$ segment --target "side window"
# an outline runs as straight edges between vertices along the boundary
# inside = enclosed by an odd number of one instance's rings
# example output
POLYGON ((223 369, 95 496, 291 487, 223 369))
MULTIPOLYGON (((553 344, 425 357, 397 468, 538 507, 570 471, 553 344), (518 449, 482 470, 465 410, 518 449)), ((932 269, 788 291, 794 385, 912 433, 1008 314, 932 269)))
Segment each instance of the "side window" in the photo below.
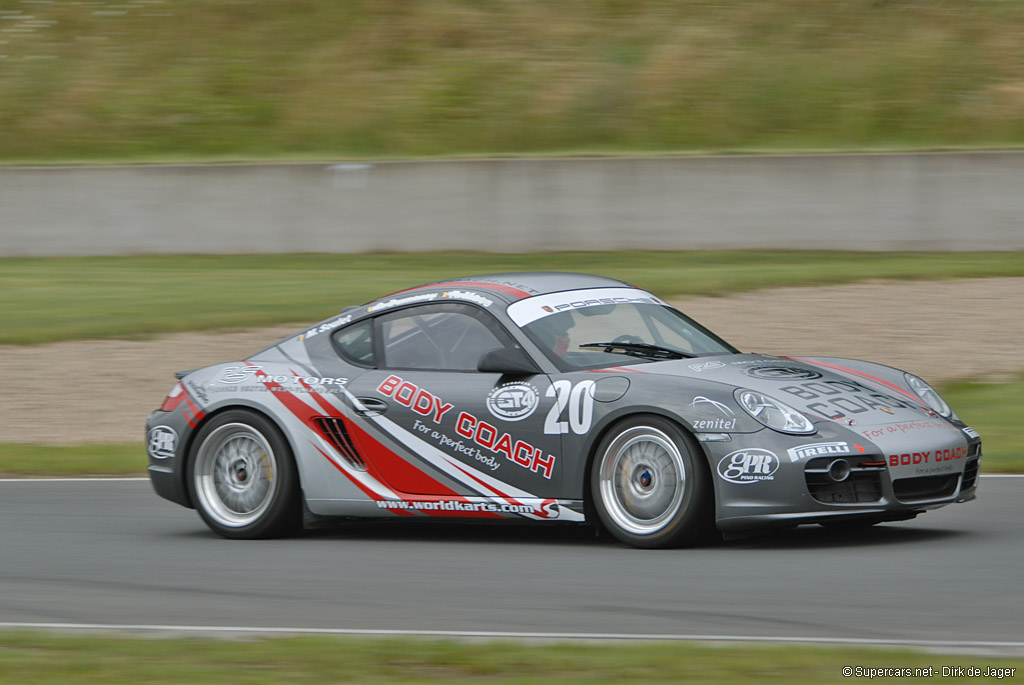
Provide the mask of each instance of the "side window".
POLYGON ((484 313, 475 311, 470 305, 445 304, 410 308, 379 317, 383 366, 388 368, 462 371, 475 371, 481 354, 492 349, 513 346, 512 340, 484 313))
POLYGON ((364 366, 376 366, 376 356, 373 337, 373 319, 368 319, 345 328, 335 334, 334 341, 337 349, 346 360, 364 366))

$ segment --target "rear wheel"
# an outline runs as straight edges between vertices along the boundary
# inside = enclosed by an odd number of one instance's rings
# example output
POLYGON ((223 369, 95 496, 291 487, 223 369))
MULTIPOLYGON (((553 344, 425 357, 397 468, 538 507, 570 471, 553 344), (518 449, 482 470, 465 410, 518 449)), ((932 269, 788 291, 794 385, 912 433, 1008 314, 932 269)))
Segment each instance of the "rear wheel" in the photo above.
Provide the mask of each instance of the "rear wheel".
POLYGON ((706 466, 700 461, 699 450, 682 430, 667 420, 652 416, 631 418, 617 426, 599 443, 591 471, 591 488, 594 504, 601 521, 610 533, 620 540, 636 547, 659 548, 693 544, 710 537, 713 532, 713 493, 706 466))
POLYGON ((191 498, 204 522, 214 531, 228 538, 263 538, 284 535, 296 529, 301 520, 298 480, 291 450, 279 429, 267 418, 246 410, 230 410, 213 418, 200 429, 194 441, 189 461, 187 481, 191 498))

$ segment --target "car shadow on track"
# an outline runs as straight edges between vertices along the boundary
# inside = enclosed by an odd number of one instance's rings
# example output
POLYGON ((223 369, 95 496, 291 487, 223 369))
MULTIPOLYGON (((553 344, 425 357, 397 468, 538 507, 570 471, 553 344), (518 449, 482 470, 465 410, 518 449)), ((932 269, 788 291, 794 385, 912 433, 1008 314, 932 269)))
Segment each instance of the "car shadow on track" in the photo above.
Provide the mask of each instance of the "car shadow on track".
POLYGON ((397 542, 409 542, 526 544, 531 545, 587 546, 597 544, 616 544, 606 536, 599 537, 593 527, 582 525, 528 525, 505 523, 486 524, 439 521, 352 521, 332 524, 324 528, 302 531, 302 537, 343 541, 374 540, 397 542))
POLYGON ((724 543, 724 547, 738 549, 814 549, 864 547, 950 541, 970 535, 967 531, 916 527, 905 524, 881 524, 869 527, 848 529, 826 528, 815 525, 809 525, 779 530, 769 530, 740 534, 724 543))
MULTIPOLYGON (((556 526, 465 523, 441 521, 354 521, 334 524, 327 528, 302 531, 302 537, 342 541, 370 541, 454 543, 482 544, 486 543, 628 548, 606 533, 599 533, 593 526, 556 526)), ((739 534, 722 541, 701 545, 693 549, 814 549, 889 546, 952 540, 969 535, 967 531, 915 527, 905 524, 882 524, 870 527, 846 530, 809 525, 797 528, 764 530, 739 534)))

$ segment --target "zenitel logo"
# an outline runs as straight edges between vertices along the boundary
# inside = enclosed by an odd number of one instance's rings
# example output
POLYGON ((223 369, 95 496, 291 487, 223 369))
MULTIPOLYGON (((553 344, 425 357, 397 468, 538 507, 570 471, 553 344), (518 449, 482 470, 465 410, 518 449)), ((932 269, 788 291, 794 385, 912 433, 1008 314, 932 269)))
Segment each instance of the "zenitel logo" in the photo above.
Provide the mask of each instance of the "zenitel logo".
POLYGON ((733 416, 736 414, 728 406, 722 403, 703 396, 696 396, 691 402, 691 408, 698 411, 706 406, 714 407, 725 416, 733 416))
POLYGON ((519 421, 531 416, 539 405, 539 391, 531 385, 519 382, 499 385, 490 392, 487 398, 486 405, 491 414, 498 418, 510 421, 519 421))

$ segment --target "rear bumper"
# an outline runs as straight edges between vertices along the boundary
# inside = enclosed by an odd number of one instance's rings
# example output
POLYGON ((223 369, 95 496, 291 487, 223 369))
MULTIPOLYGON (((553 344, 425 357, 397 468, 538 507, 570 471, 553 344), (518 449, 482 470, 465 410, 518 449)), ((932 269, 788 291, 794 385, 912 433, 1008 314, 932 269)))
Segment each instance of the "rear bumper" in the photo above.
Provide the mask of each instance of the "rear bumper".
POLYGON ((194 508, 185 489, 182 476, 162 465, 151 465, 146 469, 155 493, 163 498, 189 508, 194 508))
POLYGON ((153 428, 168 427, 179 437, 172 453, 163 452, 158 456, 149 449, 149 462, 147 473, 156 494, 166 499, 186 507, 193 508, 185 486, 185 474, 187 447, 187 439, 191 430, 186 419, 177 411, 167 412, 158 410, 151 413, 146 421, 147 441, 153 428))

